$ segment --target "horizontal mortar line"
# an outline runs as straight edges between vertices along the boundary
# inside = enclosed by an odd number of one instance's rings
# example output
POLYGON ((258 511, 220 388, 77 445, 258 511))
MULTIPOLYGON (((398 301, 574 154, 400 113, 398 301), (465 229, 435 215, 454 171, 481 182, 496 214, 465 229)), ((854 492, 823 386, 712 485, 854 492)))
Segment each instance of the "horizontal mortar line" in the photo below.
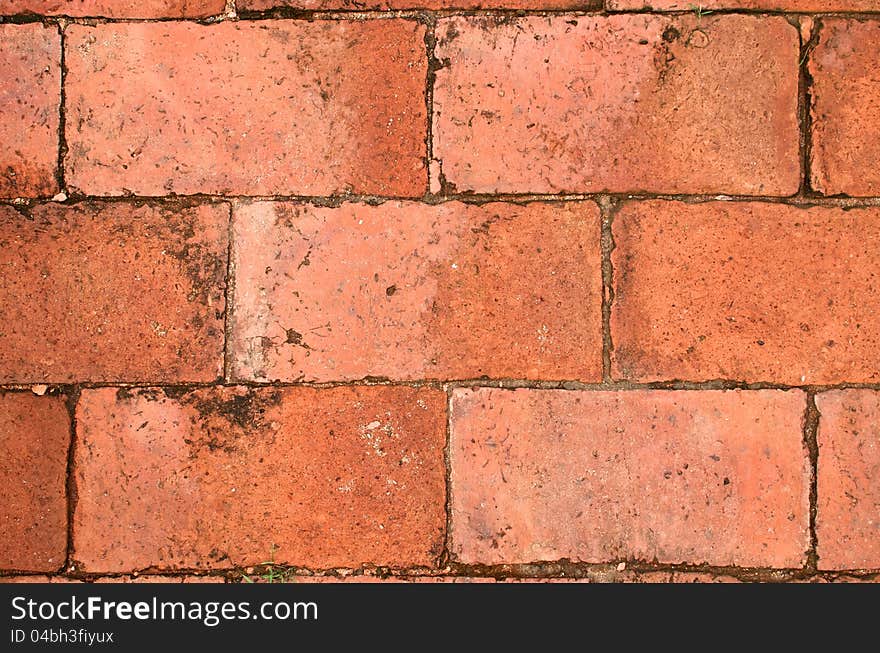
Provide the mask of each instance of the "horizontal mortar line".
POLYGON ((744 203, 749 202, 775 203, 801 207, 820 206, 847 208, 856 208, 880 206, 880 196, 848 197, 812 195, 777 196, 739 195, 719 193, 676 194, 648 193, 592 192, 551 194, 541 193, 474 193, 430 194, 416 197, 357 194, 316 196, 312 195, 229 195, 205 194, 150 196, 132 195, 99 196, 91 195, 70 195, 63 201, 53 201, 51 197, 33 198, 1 198, 0 204, 26 209, 35 205, 54 204, 62 206, 72 206, 84 203, 115 203, 157 205, 179 204, 188 206, 203 203, 242 202, 293 202, 329 207, 337 207, 347 203, 357 203, 376 205, 388 202, 404 202, 418 204, 437 205, 456 201, 468 204, 480 204, 496 202, 517 203, 540 202, 566 202, 585 201, 598 202, 605 199, 626 202, 662 200, 696 204, 717 201, 744 203))
POLYGON ((339 387, 392 387, 435 388, 439 389, 474 388, 604 391, 636 391, 669 390, 690 391, 743 390, 754 391, 763 390, 798 391, 818 393, 840 390, 871 390, 880 391, 880 383, 842 382, 834 384, 806 384, 796 385, 768 382, 751 382, 732 380, 687 381, 677 380, 643 382, 619 380, 595 383, 567 380, 489 379, 470 379, 448 380, 433 379, 411 380, 395 380, 380 378, 364 378, 353 380, 331 381, 273 381, 261 382, 249 380, 218 380, 214 382, 158 381, 135 381, 59 382, 41 381, 0 383, 0 391, 19 392, 32 392, 32 386, 47 386, 65 393, 78 389, 99 389, 104 388, 189 390, 224 387, 243 387, 252 389, 271 388, 302 388, 329 389, 339 387))
MULTIPOLYGON (((702 564, 674 564, 654 563, 622 558, 613 562, 591 563, 564 560, 527 563, 506 563, 493 565, 452 563, 445 567, 397 567, 378 565, 346 566, 323 568, 271 563, 274 567, 281 568, 292 576, 307 577, 311 576, 326 577, 366 576, 378 578, 505 578, 524 579, 587 578, 591 574, 620 572, 617 568, 622 562, 626 570, 637 574, 654 573, 691 573, 733 577, 749 580, 779 580, 846 576, 870 578, 880 573, 880 569, 815 570, 804 567, 779 568, 767 567, 726 566, 702 564)), ((151 567, 120 572, 78 571, 62 573, 8 570, 0 570, 0 578, 20 576, 44 576, 82 580, 93 580, 103 578, 166 576, 182 577, 186 576, 211 577, 238 575, 253 567, 255 574, 269 563, 255 563, 209 569, 201 568, 180 568, 166 569, 151 567)))
MULTIPOLYGON (((102 24, 173 23, 190 23, 208 26, 226 22, 258 22, 268 20, 290 21, 343 20, 353 20, 357 21, 394 18, 417 19, 429 16, 436 18, 463 17, 566 17, 604 17, 632 15, 636 16, 651 15, 674 18, 696 16, 695 10, 609 9, 520 9, 511 8, 467 9, 462 8, 432 9, 414 7, 409 9, 389 10, 362 10, 352 9, 304 10, 289 8, 280 8, 264 11, 244 11, 232 16, 223 13, 205 17, 157 17, 149 18, 90 16, 79 16, 28 14, 14 14, 0 17, 0 23, 17 24, 62 22, 89 26, 102 24)), ((717 16, 790 17, 812 17, 816 18, 837 17, 856 19, 880 17, 880 10, 852 11, 804 11, 738 8, 705 10, 701 17, 707 21, 717 16)))

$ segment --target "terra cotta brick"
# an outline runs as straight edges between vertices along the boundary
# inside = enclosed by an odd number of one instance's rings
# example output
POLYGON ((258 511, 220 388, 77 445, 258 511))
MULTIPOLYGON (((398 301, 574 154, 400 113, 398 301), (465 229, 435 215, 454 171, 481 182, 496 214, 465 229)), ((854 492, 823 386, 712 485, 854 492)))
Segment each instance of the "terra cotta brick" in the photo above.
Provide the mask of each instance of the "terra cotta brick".
POLYGON ((451 437, 452 554, 467 563, 501 563, 567 559, 597 563, 627 558, 673 563, 781 567, 801 566, 808 546, 809 476, 808 459, 801 441, 805 398, 800 391, 605 391, 455 389, 452 400, 451 437))
POLYGON ((273 561, 317 568, 356 566, 366 563, 394 566, 429 566, 441 554, 445 520, 443 449, 445 441, 445 395, 441 390, 385 386, 326 388, 206 388, 183 393, 153 389, 121 390, 111 389, 83 390, 76 419, 81 442, 76 449, 77 506, 74 519, 74 557, 85 571, 122 571, 151 567, 162 569, 231 567, 273 561))
POLYGON ((0 506, 0 569, 49 572, 60 569, 65 563, 67 544, 67 511, 66 488, 67 455, 70 438, 70 420, 63 396, 36 396, 28 392, 0 392, 0 490, 3 496, 0 506))
POLYGON ((407 20, 364 21, 263 21, 202 25, 191 23, 134 23, 68 27, 66 53, 67 179, 72 187, 95 195, 225 194, 265 195, 270 194, 327 195, 347 192, 403 196, 421 196, 427 184, 424 166, 426 123, 424 91, 427 65, 422 24, 407 20))
POLYGON ((438 21, 436 55, 443 66, 436 74, 433 133, 436 176, 451 189, 480 192, 653 191, 684 193, 722 192, 761 195, 788 195, 797 192, 799 181, 797 106, 799 35, 782 17, 729 16, 698 19, 694 16, 617 15, 536 17, 498 20, 486 17, 459 17, 438 21))
POLYGON ((222 374, 223 323, 229 206, 218 204, 185 208, 140 206, 126 203, 83 203, 70 206, 49 204, 35 206, 27 217, 8 206, 0 206, 0 356, 0 381, 7 383, 63 383, 77 381, 210 381, 222 374))
POLYGON ((819 565, 820 569, 880 569, 880 485, 877 480, 880 474, 880 392, 869 390, 840 390, 817 395, 816 404, 821 416, 818 431, 818 502, 816 524, 818 543, 819 565))
POLYGON ((831 384, 843 382, 877 382, 880 378, 880 294, 880 261, 876 255, 880 242, 880 208, 846 209, 823 207, 804 208, 770 203, 716 202, 694 204, 666 201, 626 203, 614 219, 613 229, 616 248, 612 256, 615 293, 611 318, 613 373, 616 377, 644 381, 683 379, 696 381, 718 379, 791 384, 831 384))
POLYGON ((497 377, 602 380, 600 225, 598 209, 592 202, 470 205, 454 202, 439 205, 387 202, 379 206, 349 203, 333 208, 287 203, 258 203, 236 206, 234 219, 235 281, 231 355, 234 377, 251 380, 347 380, 376 376, 400 379, 497 377))
MULTIPOLYGON (((828 194, 844 194, 856 196, 880 195, 880 83, 878 47, 880 40, 880 20, 862 22, 842 19, 822 19, 818 44, 810 56, 809 68, 812 76, 812 184, 815 189, 828 194)), ((880 9, 880 1, 873 8, 880 9)))
POLYGON ((621 10, 646 9, 676 11, 695 11, 696 6, 704 10, 725 9, 757 9, 800 12, 863 11, 873 11, 880 10, 880 0, 703 0, 697 3, 690 0, 605 0, 609 10, 621 10))
POLYGON ((0 197, 34 197, 54 195, 58 190, 56 176, 59 147, 60 66, 61 42, 57 27, 34 24, 0 24, 0 144, 0 197))
POLYGON ((189 17, 193 18, 213 16, 224 12, 227 0, 5 0, 0 7, 0 14, 25 14, 103 17, 116 18, 176 18, 189 17))
POLYGON ((487 9, 496 8, 517 10, 564 9, 586 10, 592 8, 601 8, 601 0, 365 0, 237 0, 236 7, 239 12, 262 11, 282 7, 305 10, 331 10, 338 9, 375 10, 430 9, 434 10, 454 8, 469 9, 487 9))

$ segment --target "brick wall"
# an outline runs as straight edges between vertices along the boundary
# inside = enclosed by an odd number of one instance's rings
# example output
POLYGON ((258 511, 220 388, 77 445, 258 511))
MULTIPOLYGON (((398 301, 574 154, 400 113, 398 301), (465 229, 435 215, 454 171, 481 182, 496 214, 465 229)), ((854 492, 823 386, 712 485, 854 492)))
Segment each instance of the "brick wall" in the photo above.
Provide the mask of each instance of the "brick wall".
POLYGON ((235 581, 265 572, 267 560, 289 580, 564 580, 660 582, 874 580, 880 569, 880 0, 709 0, 700 8, 670 0, 388 0, 138 0, 7 0, 0 30, 0 576, 11 581, 235 581))

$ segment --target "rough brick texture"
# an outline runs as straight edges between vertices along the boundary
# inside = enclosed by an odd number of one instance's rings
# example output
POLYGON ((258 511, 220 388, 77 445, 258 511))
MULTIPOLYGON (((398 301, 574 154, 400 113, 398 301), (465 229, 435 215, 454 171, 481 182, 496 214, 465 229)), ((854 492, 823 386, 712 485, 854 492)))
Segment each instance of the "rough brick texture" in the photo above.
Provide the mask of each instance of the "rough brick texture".
POLYGON ((301 204, 261 203, 239 206, 235 211, 235 285, 231 352, 234 378, 250 380, 349 380, 372 376, 405 379, 520 378, 602 380, 600 226, 598 209, 593 202, 469 205, 453 202, 437 206, 391 202, 380 205, 346 204, 334 209, 301 204))
POLYGON ((101 17, 120 18, 175 18, 188 17, 195 18, 219 15, 225 11, 226 0, 5 0, 0 7, 0 14, 27 14, 101 17))
MULTIPOLYGON (((809 68, 812 78, 812 184, 815 189, 829 195, 840 194, 867 196, 880 194, 880 56, 877 51, 880 40, 880 20, 864 22, 840 19, 822 19, 819 40, 809 60, 809 68)), ((875 9, 880 10, 880 3, 875 3, 875 9)))
POLYGON ((808 460, 801 438, 806 399, 800 391, 644 391, 588 392, 541 390, 459 389, 453 393, 451 423, 452 554, 467 563, 528 562, 563 559, 597 562, 631 558, 671 563, 781 567, 801 566, 809 543, 808 460))
POLYGON ((82 391, 77 417, 81 440, 76 457, 77 508, 74 523, 74 558, 87 571, 125 571, 150 567, 163 569, 220 567, 260 563, 268 559, 317 568, 374 564, 397 566, 431 565, 442 551, 445 514, 443 451, 445 439, 445 394, 439 390, 389 387, 296 388, 211 388, 186 392, 102 389, 82 391))
POLYGON ((877 480, 880 476, 880 392, 873 390, 841 390, 818 395, 815 400, 821 417, 818 435, 819 454, 818 463, 818 493, 817 526, 819 567, 823 569, 880 569, 880 485, 877 480))
POLYGON ((703 10, 726 9, 760 9, 799 12, 862 11, 880 11, 880 0, 706 0, 699 2, 693 2, 689 0, 606 0, 607 7, 611 10, 622 10, 645 9, 677 11, 694 11, 697 6, 703 10))
POLYGON ((640 381, 725 379, 798 385, 880 381, 880 295, 880 258, 880 208, 846 210, 824 207, 802 208, 780 204, 725 202, 690 204, 659 200, 625 204, 614 218, 613 231, 616 248, 613 254, 615 296, 612 314, 613 373, 616 377, 640 381))
POLYGON ((70 440, 70 422, 64 396, 36 396, 28 392, 0 392, 0 486, 3 496, 0 506, 0 570, 40 571, 49 572, 59 570, 65 563, 67 544, 67 515, 66 482, 68 448, 70 440))
POLYGON ((423 26, 411 20, 225 23, 208 26, 186 23, 107 24, 94 27, 72 26, 67 30, 67 179, 71 186, 92 195, 241 194, 333 195, 347 192, 399 196, 420 196, 428 184, 424 167, 426 127, 425 87, 427 66, 423 26))
POLYGON ((494 8, 526 10, 559 9, 585 10, 591 8, 600 9, 603 0, 365 0, 238 0, 236 4, 239 12, 262 11, 280 7, 307 10, 353 10, 438 9, 458 8, 465 9, 490 9, 494 8))
POLYGON ((0 24, 0 135, 0 197, 34 197, 54 195, 58 189, 56 178, 58 158, 61 86, 60 77, 61 38, 55 26, 0 24))
POLYGON ((0 383, 63 383, 77 381, 212 381, 222 375, 223 323, 229 206, 221 204, 188 208, 114 203, 83 203, 71 206, 49 204, 34 206, 26 217, 9 206, 0 206, 0 317, 0 383))
POLYGON ((437 71, 433 119, 434 153, 439 181, 459 190, 480 192, 649 191, 677 193, 721 192, 762 195, 788 195, 797 192, 799 181, 797 105, 799 39, 797 30, 780 17, 729 16, 708 18, 631 15, 627 16, 533 17, 502 21, 484 17, 443 19, 438 23, 436 55, 444 67, 437 71))

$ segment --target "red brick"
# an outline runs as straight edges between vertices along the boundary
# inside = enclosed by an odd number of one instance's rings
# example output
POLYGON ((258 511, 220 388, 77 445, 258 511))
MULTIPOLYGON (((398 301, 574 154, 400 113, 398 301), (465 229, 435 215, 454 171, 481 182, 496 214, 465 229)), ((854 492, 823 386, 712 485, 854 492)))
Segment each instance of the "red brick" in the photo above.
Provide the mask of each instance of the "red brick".
POLYGON ((644 381, 680 379, 691 380, 729 379, 752 382, 762 381, 789 384, 831 384, 843 382, 878 382, 880 375, 876 362, 880 356, 880 261, 876 255, 880 242, 880 208, 844 209, 736 202, 686 203, 661 201, 625 204, 615 218, 613 228, 616 247, 613 257, 615 296, 612 310, 613 376, 644 381))
POLYGON ((721 192, 762 195, 788 195, 797 192, 799 179, 797 106, 799 33, 781 17, 728 16, 699 20, 694 16, 617 15, 536 17, 498 20, 486 17, 452 18, 438 21, 436 55, 446 66, 437 71, 434 99, 434 152, 438 176, 457 189, 481 192, 650 191, 692 193, 721 192))
POLYGON ((66 159, 67 180, 72 187, 96 195, 152 195, 209 193, 258 195, 277 194, 326 195, 346 192, 419 197, 426 189, 425 156, 426 110, 424 96, 426 61, 423 25, 407 20, 366 21, 266 21, 202 25, 191 23, 134 23, 68 27, 66 59, 67 139, 70 151, 66 159))
POLYGON ((27 218, 8 206, 0 206, 0 317, 0 381, 7 383, 62 383, 80 381, 211 381, 222 373, 224 295, 229 207, 221 204, 181 208, 115 203, 85 203, 69 206, 53 204, 35 206, 27 218))
POLYGON ((694 2, 690 0, 605 0, 609 10, 622 10, 645 9, 676 11, 694 11, 694 7, 699 6, 704 10, 727 9, 757 9, 802 12, 861 11, 875 11, 880 10, 880 0, 704 0, 700 2, 694 2))
POLYGON ((61 40, 56 26, 0 24, 0 99, 0 197, 34 197, 54 195, 58 189, 56 174, 59 148, 61 40))
POLYGON ((4 498, 0 506, 0 569, 49 572, 60 569, 65 563, 67 543, 67 517, 66 484, 67 455, 70 438, 70 421, 63 396, 38 397, 28 392, 0 393, 0 486, 4 498))
POLYGON ((83 390, 77 414, 81 443, 77 448, 76 473, 78 500, 74 521, 74 558, 84 571, 119 572, 138 569, 225 568, 272 561, 315 568, 356 567, 366 563, 394 566, 430 565, 441 552, 445 522, 443 447, 445 440, 445 393, 436 389, 383 386, 329 388, 208 388, 182 393, 153 389, 127 390, 83 390))
POLYGON ((60 15, 76 17, 143 18, 174 18, 189 17, 193 18, 213 16, 224 13, 227 0, 4 0, 0 13, 7 15, 19 14, 60 15))
MULTIPOLYGON (((863 22, 840 19, 822 19, 818 43, 810 58, 809 68, 813 81, 811 89, 812 105, 812 133, 811 166, 813 188, 827 194, 845 194, 855 196, 870 196, 880 194, 880 99, 880 82, 878 48, 880 41, 880 21, 863 22)), ((880 1, 872 8, 880 10, 880 1)))
POLYGON ((818 438, 819 449, 817 482, 818 486, 817 528, 819 563, 820 569, 880 569, 880 485, 877 481, 880 476, 880 392, 869 390, 841 390, 820 394, 815 398, 820 415, 818 438))
POLYGON ((796 567, 802 564, 808 547, 808 459, 801 440, 805 398, 800 391, 615 391, 611 392, 483 389, 455 389, 452 400, 451 437, 452 554, 463 562, 492 564, 559 560, 605 562, 620 559, 656 560, 663 563, 706 563, 718 566, 796 567))
POLYGON ((600 219, 595 203, 467 204, 452 202, 436 205, 389 202, 376 206, 348 203, 335 208, 286 203, 241 204, 234 211, 235 283, 231 354, 233 377, 251 380, 352 380, 374 375, 396 379, 524 378, 602 380, 600 219))
POLYGON ((308 10, 319 10, 350 9, 355 6, 358 10, 441 9, 455 8, 470 9, 489 9, 493 8, 519 10, 566 9, 586 10, 592 8, 601 9, 601 0, 373 0, 359 1, 355 4, 350 0, 237 0, 236 6, 239 12, 262 11, 280 7, 308 10))

